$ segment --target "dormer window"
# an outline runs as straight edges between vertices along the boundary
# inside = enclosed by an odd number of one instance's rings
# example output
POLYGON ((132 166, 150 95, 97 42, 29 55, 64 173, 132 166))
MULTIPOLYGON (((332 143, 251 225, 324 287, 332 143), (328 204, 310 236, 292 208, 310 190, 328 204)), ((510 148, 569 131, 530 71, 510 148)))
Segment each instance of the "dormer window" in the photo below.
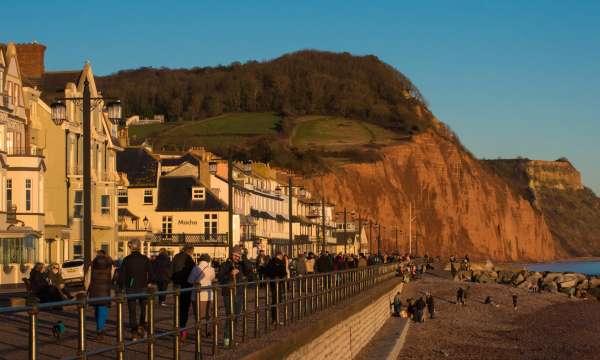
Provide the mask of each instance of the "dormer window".
POLYGON ((192 190, 192 200, 195 201, 201 201, 205 200, 206 196, 205 188, 203 187, 193 187, 192 190))

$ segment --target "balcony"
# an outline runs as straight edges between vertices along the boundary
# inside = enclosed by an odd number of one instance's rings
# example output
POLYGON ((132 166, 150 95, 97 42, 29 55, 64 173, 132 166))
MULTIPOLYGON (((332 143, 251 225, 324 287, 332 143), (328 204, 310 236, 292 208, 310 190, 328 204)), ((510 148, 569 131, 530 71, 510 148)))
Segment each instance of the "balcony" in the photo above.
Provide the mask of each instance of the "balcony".
POLYGON ((12 104, 12 98, 10 95, 4 94, 2 96, 3 101, 3 105, 4 107, 9 109, 10 110, 14 110, 14 104, 12 104))
POLYGON ((316 218, 321 217, 321 213, 320 209, 310 209, 307 215, 305 215, 309 218, 316 218))
POLYGON ((150 242, 154 245, 163 246, 181 246, 187 244, 195 246, 228 246, 228 233, 220 234, 193 234, 179 233, 175 234, 155 233, 157 234, 152 234, 150 242))
POLYGON ((6 222, 9 224, 16 224, 18 220, 17 219, 16 213, 17 211, 17 206, 9 203, 7 206, 6 222))
POLYGON ((10 156, 24 156, 43 157, 43 151, 42 149, 27 147, 8 147, 7 151, 7 155, 10 156))

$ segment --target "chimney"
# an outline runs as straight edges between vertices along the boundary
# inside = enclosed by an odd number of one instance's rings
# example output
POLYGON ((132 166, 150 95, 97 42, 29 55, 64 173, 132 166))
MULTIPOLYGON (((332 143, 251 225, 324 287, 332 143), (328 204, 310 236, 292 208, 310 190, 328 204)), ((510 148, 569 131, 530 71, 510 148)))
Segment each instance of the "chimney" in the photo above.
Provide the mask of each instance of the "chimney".
POLYGON ((44 59, 46 47, 45 46, 34 41, 33 43, 27 43, 15 44, 22 77, 31 80, 41 80, 45 72, 44 59))

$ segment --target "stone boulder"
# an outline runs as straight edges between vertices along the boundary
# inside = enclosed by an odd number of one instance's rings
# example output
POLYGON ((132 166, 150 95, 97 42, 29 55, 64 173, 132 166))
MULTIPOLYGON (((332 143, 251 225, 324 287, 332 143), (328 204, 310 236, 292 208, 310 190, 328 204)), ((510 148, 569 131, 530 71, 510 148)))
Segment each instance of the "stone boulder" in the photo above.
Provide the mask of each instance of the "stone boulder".
POLYGON ((548 283, 556 281, 556 279, 562 276, 564 274, 560 273, 549 272, 544 276, 543 281, 544 283, 548 283))
POLYGON ((529 289, 532 285, 532 283, 527 280, 524 280, 524 281, 516 285, 517 288, 524 289, 529 289))
POLYGON ((591 278, 589 284, 591 289, 592 288, 600 287, 600 278, 591 278))
POLYGON ((504 284, 510 284, 515 274, 513 272, 509 271, 500 271, 498 275, 499 281, 500 282, 504 284))
POLYGON ((587 291, 588 295, 597 298, 599 301, 600 299, 600 287, 596 287, 592 288, 587 291))
POLYGON ((494 266, 492 262, 489 260, 484 261, 486 262, 471 262, 470 265, 471 270, 484 271, 489 271, 493 270, 494 266))
POLYGON ((525 275, 521 272, 515 274, 514 275, 510 281, 512 285, 517 286, 524 282, 525 280, 525 275))
POLYGON ((544 283, 542 289, 549 292, 553 293, 557 293, 558 291, 558 286, 555 282, 551 281, 553 282, 544 283))
POLYGON ((576 287, 578 289, 587 289, 589 285, 589 281, 586 279, 584 280, 579 282, 576 287))

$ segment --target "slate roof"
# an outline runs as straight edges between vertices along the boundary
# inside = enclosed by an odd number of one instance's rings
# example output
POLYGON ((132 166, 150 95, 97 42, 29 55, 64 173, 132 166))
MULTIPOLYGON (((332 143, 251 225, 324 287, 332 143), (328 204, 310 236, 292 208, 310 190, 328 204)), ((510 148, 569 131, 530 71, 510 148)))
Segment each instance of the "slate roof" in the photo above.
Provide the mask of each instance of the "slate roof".
POLYGON ((156 187, 158 168, 158 161, 143 148, 135 147, 129 147, 120 152, 117 153, 117 172, 127 173, 127 177, 130 187, 156 187))
POLYGON ((201 201, 192 201, 192 187, 201 186, 194 177, 161 177, 159 181, 158 196, 158 203, 155 211, 227 211, 227 205, 222 201, 207 188, 205 192, 205 200, 201 201))
POLYGON ((77 84, 81 75, 82 70, 77 70, 75 71, 65 71, 45 72, 40 82, 39 87, 42 92, 41 97, 47 104, 51 104, 57 98, 64 96, 64 91, 67 83, 72 82, 77 84))
POLYGON ((172 158, 165 158, 161 159, 161 164, 164 166, 178 166, 186 162, 187 162, 194 165, 199 165, 200 162, 199 159, 192 155, 188 153, 180 157, 172 158))

